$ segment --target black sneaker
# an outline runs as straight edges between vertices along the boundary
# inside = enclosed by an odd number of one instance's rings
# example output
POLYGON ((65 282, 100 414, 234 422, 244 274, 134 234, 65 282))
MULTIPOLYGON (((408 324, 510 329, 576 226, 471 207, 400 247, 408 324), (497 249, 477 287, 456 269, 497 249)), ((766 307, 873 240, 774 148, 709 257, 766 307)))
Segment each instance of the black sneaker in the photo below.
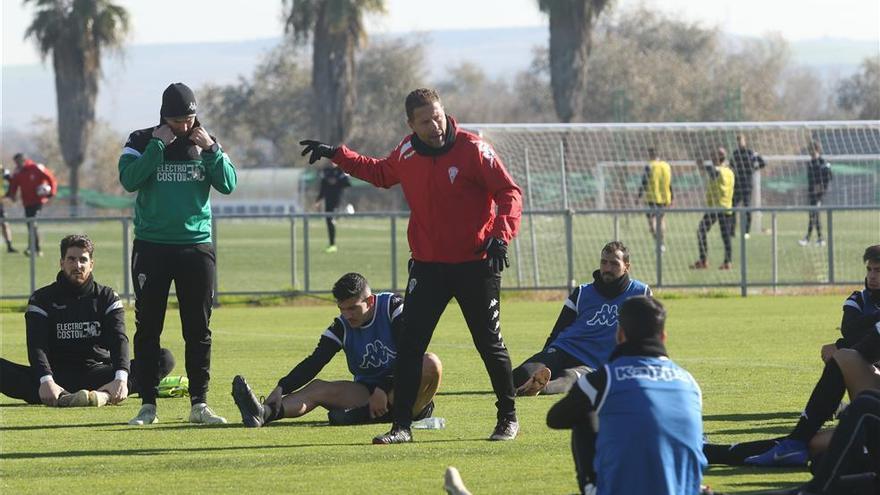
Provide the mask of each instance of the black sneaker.
POLYGON ((243 376, 237 374, 232 381, 232 396, 241 414, 244 425, 248 427, 261 427, 264 423, 264 407, 255 395, 243 376))
POLYGON ((499 419, 493 432, 489 438, 492 441, 506 441, 515 439, 517 435, 519 428, 518 422, 514 419, 509 419, 504 418, 499 419))
POLYGON ((417 421, 425 418, 432 417, 435 407, 433 400, 432 399, 415 417, 414 415, 413 420, 417 421))
POLYGON ((393 424, 389 432, 378 436, 374 437, 372 441, 373 444, 390 444, 407 443, 412 442, 412 434, 410 428, 406 427, 402 427, 396 424, 393 424))

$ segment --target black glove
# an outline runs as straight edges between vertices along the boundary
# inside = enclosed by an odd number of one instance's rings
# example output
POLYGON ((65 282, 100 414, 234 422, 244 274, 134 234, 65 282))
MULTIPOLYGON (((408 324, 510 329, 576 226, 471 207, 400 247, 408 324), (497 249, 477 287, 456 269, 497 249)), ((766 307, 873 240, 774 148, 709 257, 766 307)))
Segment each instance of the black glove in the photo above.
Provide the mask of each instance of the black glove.
POLYGON ((487 252, 487 263, 489 268, 493 273, 500 274, 504 269, 510 266, 509 260, 507 254, 508 245, 504 240, 494 237, 490 237, 486 242, 483 248, 477 251, 477 253, 487 252))
POLYGON ((336 153, 338 149, 337 147, 330 146, 315 140, 303 140, 298 143, 305 147, 300 155, 304 156, 310 153, 309 164, 313 164, 321 158, 332 158, 336 153))

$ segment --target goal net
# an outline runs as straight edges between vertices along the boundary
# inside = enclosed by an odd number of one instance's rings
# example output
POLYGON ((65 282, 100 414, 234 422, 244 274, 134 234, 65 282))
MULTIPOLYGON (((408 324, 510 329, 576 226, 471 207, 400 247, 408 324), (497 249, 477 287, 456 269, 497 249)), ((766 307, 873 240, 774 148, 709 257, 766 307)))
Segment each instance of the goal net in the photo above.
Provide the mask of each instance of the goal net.
MULTIPOLYGON (((708 234, 710 269, 699 273, 687 268, 698 258, 697 229, 705 203, 705 177, 698 166, 716 146, 724 146, 730 158, 740 135, 746 139, 746 147, 761 155, 767 166, 754 174, 751 206, 769 208, 808 206, 807 169, 810 143, 819 143, 834 175, 822 206, 876 208, 872 210, 856 209, 836 223, 837 255, 842 259, 845 242, 854 252, 880 240, 880 121, 827 122, 588 124, 461 124, 463 128, 479 134, 493 146, 523 191, 524 207, 533 213, 526 216, 514 253, 520 263, 515 284, 567 287, 565 218, 549 211, 575 210, 573 230, 575 277, 578 282, 589 281, 589 274, 597 265, 599 248, 607 241, 618 237, 640 254, 642 278, 658 283, 657 263, 663 263, 664 285, 735 285, 740 277, 739 267, 722 273, 717 269, 725 257, 717 223, 708 234), (656 259, 643 210, 646 205, 638 195, 650 147, 672 166, 674 206, 666 216, 665 253, 662 260, 656 259)), ((839 260, 835 280, 833 252, 823 249, 791 250, 806 233, 807 211, 774 213, 778 237, 768 235, 772 225, 769 213, 751 215, 751 235, 764 237, 750 242, 749 249, 761 247, 749 257, 750 279, 760 284, 793 283, 803 279, 817 284, 862 278, 857 265, 842 270, 839 260), (771 259, 795 254, 794 269, 771 259), (770 254, 774 241, 781 246, 770 254)), ((733 261, 739 261, 739 226, 731 239, 733 261)), ((823 212, 823 229, 828 229, 823 212)))

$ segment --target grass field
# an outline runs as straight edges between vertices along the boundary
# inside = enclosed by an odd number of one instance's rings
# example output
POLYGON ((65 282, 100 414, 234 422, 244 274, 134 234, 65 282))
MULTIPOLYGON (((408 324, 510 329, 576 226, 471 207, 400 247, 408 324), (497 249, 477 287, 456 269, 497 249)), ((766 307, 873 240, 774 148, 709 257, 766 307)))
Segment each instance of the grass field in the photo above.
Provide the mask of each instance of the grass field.
MULTIPOLYGON (((219 292, 306 290, 303 220, 296 220, 296 271, 292 273, 290 219, 219 219, 217 227, 219 292)), ((309 290, 328 291, 339 275, 348 271, 364 272, 376 288, 404 287, 408 251, 406 235, 407 219, 396 220, 397 280, 391 280, 391 227, 389 219, 344 217, 339 221, 338 253, 324 253, 327 241, 323 218, 311 218, 308 229, 309 263, 309 290)), ((511 249, 511 268, 505 272, 505 287, 567 287, 567 260, 564 217, 538 215, 524 218, 520 232, 511 249), (532 229, 535 233, 533 250, 532 229)), ((710 270, 697 271, 686 268, 697 258, 696 228, 702 214, 672 211, 668 216, 667 251, 663 258, 663 283, 669 285, 702 285, 708 287, 740 283, 740 238, 733 239, 734 270, 722 271, 715 269, 723 260, 722 247, 717 224, 708 234, 710 270)), ((102 281, 124 292, 122 223, 115 221, 83 223, 52 223, 43 220, 40 225, 45 256, 36 260, 37 286, 50 282, 58 269, 57 245, 63 235, 78 231, 88 233, 98 243, 96 257, 102 281)), ((800 247, 796 242, 804 235, 806 212, 787 212, 778 214, 777 245, 777 281, 781 283, 828 283, 831 269, 828 247, 800 247)), ((880 211, 846 211, 833 214, 835 281, 857 281, 863 278, 862 252, 867 245, 880 243, 880 211)), ((586 282, 597 265, 601 247, 615 236, 613 216, 605 214, 578 214, 572 220, 574 279, 586 282)), ((618 234, 631 250, 635 275, 653 286, 657 285, 654 245, 643 215, 634 213, 619 217, 618 234)), ((0 296, 29 295, 29 266, 26 257, 0 252, 0 296)), ((755 232, 747 244, 748 265, 747 281, 768 285, 772 280, 772 237, 755 232)), ((23 224, 14 224, 14 237, 20 249, 27 240, 23 224)), ((770 214, 764 214, 764 227, 770 226, 770 214)), ((827 218, 822 217, 827 234, 827 218)))
MULTIPOLYGON (((232 423, 221 427, 198 427, 183 423, 188 411, 187 399, 160 399, 160 425, 133 428, 125 423, 138 412, 138 400, 133 398, 117 408, 59 410, 21 404, 0 397, 0 491, 4 493, 377 493, 441 493, 442 474, 448 465, 456 465, 474 494, 565 494, 577 491, 567 432, 549 430, 545 425, 546 412, 558 397, 523 398, 516 402, 522 431, 514 442, 486 442, 494 423, 494 400, 484 368, 472 345, 458 308, 450 304, 429 348, 443 359, 444 375, 435 415, 447 418, 445 430, 416 431, 414 444, 395 446, 369 446, 370 438, 386 426, 328 427, 322 410, 256 430, 244 428, 229 394, 232 376, 243 373, 260 393, 267 393, 289 369, 314 348, 321 331, 336 313, 333 304, 274 307, 222 307, 215 311, 211 406, 232 423)), ((830 296, 766 296, 743 298, 667 298, 670 357, 693 373, 703 389, 705 429, 713 442, 744 441, 783 434, 792 427, 822 369, 818 347, 837 338, 841 304, 849 291, 830 296)), ((563 294, 554 302, 537 302, 506 294, 502 302, 503 335, 516 365, 540 348, 559 310, 563 294)), ((711 467, 704 480, 715 489, 735 493, 792 485, 809 478, 804 470, 711 467)), ((4 358, 26 363, 23 317, 19 312, 0 313, 0 353, 4 358)), ((184 373, 179 319, 169 312, 163 341, 178 357, 177 373, 184 373)), ((347 376, 343 357, 338 356, 320 376, 340 380, 347 376)), ((128 312, 130 334, 133 311, 128 312)))

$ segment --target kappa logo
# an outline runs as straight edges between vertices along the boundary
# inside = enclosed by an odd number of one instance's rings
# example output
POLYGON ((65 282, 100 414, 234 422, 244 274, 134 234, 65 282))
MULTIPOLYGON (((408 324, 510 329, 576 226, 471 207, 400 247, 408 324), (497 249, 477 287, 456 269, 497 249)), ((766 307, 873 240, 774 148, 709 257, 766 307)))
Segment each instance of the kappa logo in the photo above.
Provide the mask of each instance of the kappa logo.
POLYGON ((375 368, 380 368, 396 358, 396 353, 383 344, 382 341, 377 339, 373 342, 369 343, 365 346, 365 352, 360 366, 362 369, 375 368))
POLYGON ((454 184, 454 181, 457 176, 459 172, 459 169, 455 166, 454 165, 449 167, 448 172, 449 179, 451 184, 454 184))
POLYGON ((53 308, 60 310, 66 309, 68 307, 65 305, 60 305, 54 302, 52 303, 51 303, 53 308))
POLYGON ((603 304, 600 310, 595 313, 591 319, 586 323, 589 325, 600 325, 609 326, 616 325, 618 320, 618 306, 616 305, 603 304))
POLYGON ((139 273, 137 278, 140 289, 143 290, 147 277, 147 275, 143 273, 139 273))
POLYGON ((490 309, 494 307, 498 304, 498 300, 494 298, 490 300, 489 307, 490 309))
POLYGON ((417 284, 417 280, 415 278, 411 278, 408 284, 407 293, 412 293, 414 290, 417 284))
POLYGON ((646 366, 624 366, 615 369, 615 378, 619 381, 637 379, 655 381, 663 381, 667 382, 674 381, 689 381, 688 373, 681 369, 662 366, 644 365, 646 366))
POLYGON ((187 107, 188 111, 194 113, 195 113, 197 106, 195 102, 190 102, 187 107))

